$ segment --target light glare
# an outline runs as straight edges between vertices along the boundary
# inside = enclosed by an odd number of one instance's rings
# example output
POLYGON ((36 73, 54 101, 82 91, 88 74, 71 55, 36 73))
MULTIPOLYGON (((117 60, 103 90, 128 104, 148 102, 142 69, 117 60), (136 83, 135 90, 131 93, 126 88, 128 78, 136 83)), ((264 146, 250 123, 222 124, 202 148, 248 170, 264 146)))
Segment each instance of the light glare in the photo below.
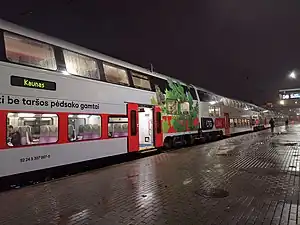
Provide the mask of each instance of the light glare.
POLYGON ((292 71, 289 76, 290 78, 295 79, 296 79, 296 75, 295 71, 292 71))

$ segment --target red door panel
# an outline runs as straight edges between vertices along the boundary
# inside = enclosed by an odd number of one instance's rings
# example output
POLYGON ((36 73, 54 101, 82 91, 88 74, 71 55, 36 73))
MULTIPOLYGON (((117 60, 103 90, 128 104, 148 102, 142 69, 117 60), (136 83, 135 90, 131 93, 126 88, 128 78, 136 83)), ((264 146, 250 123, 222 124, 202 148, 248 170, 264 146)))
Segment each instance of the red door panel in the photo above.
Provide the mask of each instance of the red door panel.
POLYGON ((230 123, 229 114, 228 113, 224 113, 225 121, 225 135, 228 136, 230 135, 230 123))
POLYGON ((162 127, 162 123, 161 108, 159 106, 155 106, 154 109, 154 127, 155 143, 155 147, 162 147, 163 145, 163 138, 162 127))
POLYGON ((221 118, 215 118, 215 128, 220 129, 225 128, 225 120, 227 119, 221 118))
POLYGON ((7 123, 6 119, 7 119, 6 117, 8 112, 6 111, 0 111, 0 127, 1 125, 0 134, 0 149, 5 149, 7 147, 6 143, 7 133, 7 126, 6 122, 7 123))
POLYGON ((128 103, 127 106, 128 124, 128 152, 132 152, 139 151, 139 138, 138 113, 138 104, 130 103, 128 103))

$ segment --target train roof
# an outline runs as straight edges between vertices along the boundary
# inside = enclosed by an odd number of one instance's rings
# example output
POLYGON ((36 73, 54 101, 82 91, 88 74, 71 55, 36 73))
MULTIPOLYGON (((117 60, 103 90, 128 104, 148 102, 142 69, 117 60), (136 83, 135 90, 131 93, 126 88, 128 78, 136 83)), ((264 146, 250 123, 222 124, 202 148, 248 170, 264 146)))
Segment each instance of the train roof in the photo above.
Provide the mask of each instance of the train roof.
POLYGON ((280 92, 299 92, 300 90, 300 88, 295 88, 293 89, 284 89, 278 91, 280 92))

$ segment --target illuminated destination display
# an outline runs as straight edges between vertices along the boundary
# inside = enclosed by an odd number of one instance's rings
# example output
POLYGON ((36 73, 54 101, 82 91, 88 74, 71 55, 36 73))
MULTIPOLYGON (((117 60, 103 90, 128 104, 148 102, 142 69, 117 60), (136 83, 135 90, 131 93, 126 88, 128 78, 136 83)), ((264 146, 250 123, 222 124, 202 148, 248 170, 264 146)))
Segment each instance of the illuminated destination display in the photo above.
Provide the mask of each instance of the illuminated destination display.
POLYGON ((282 99, 289 99, 290 98, 289 94, 283 94, 282 97, 282 99))
POLYGON ((56 89, 56 83, 54 82, 42 80, 40 80, 29 78, 21 77, 12 75, 11 78, 11 85, 14 86, 30 88, 55 91, 56 89))
POLYGON ((300 97, 300 93, 292 93, 291 95, 290 93, 290 98, 293 99, 299 99, 300 97))

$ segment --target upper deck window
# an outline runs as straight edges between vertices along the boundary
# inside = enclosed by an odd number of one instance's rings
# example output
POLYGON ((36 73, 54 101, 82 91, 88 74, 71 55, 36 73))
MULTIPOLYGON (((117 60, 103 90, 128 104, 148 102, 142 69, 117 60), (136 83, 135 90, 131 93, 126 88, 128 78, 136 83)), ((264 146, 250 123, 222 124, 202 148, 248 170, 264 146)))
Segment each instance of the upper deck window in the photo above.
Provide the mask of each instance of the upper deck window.
POLYGON ((57 69, 55 58, 54 51, 51 45, 46 44, 27 38, 15 34, 4 32, 4 40, 5 44, 6 56, 9 61, 21 64, 42 68, 53 70, 57 69))
POLYGON ((196 91, 195 93, 195 88, 191 86, 189 87, 188 88, 188 89, 191 95, 194 100, 197 100, 196 91))
POLYGON ((63 50, 63 53, 66 65, 67 72, 71 74, 77 75, 94 79, 100 80, 100 73, 95 59, 85 56, 81 55, 77 53, 66 50, 63 50))
POLYGON ((129 82, 127 73, 125 69, 123 69, 110 65, 103 63, 103 66, 106 79, 109 82, 117 84, 121 84, 129 86, 129 82))
POLYGON ((156 77, 152 77, 151 79, 154 85, 155 89, 155 91, 158 91, 158 88, 164 95, 169 86, 168 83, 168 81, 164 79, 156 77))
POLYGON ((147 76, 134 72, 132 72, 132 77, 134 86, 138 88, 142 88, 144 89, 151 90, 151 87, 150 82, 147 76))
POLYGON ((198 95, 200 99, 200 101, 207 102, 213 101, 212 100, 212 96, 208 93, 198 89, 198 91, 197 89, 198 95))

